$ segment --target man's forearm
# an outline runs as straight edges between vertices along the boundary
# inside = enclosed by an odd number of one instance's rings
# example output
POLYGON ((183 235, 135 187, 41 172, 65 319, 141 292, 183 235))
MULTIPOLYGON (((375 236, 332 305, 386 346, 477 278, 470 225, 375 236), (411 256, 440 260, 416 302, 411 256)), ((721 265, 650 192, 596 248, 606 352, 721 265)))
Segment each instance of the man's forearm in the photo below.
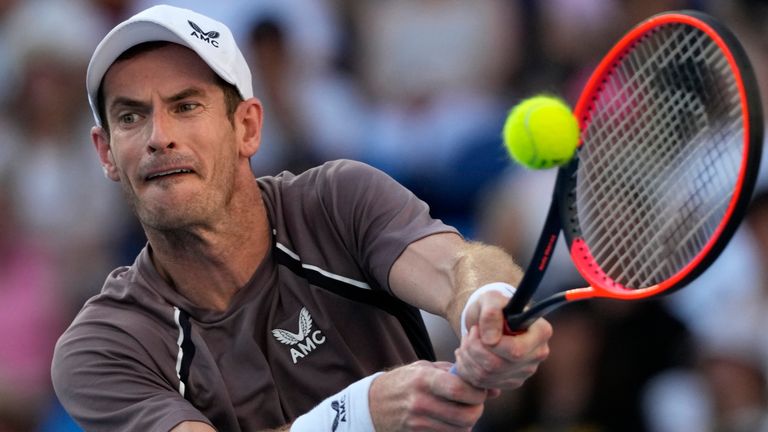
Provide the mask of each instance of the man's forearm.
POLYGON ((512 285, 517 285, 522 277, 522 272, 509 255, 500 248, 479 243, 468 242, 453 233, 440 233, 423 238, 409 245, 394 264, 390 272, 390 287, 396 296, 412 305, 448 320, 458 335, 460 330, 460 315, 469 295, 482 285, 493 282, 505 282, 512 285))
POLYGON ((517 287, 524 273, 508 254, 499 247, 477 243, 466 243, 464 247, 460 250, 454 267, 455 293, 447 309, 446 318, 460 335, 460 316, 468 298, 477 288, 493 282, 504 282, 517 287))

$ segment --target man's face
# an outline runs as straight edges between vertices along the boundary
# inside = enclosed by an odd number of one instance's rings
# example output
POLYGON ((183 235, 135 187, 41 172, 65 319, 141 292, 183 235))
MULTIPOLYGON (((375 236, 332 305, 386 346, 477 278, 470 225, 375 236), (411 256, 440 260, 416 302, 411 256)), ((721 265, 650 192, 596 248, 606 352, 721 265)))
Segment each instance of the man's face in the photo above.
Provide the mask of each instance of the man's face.
POLYGON ((234 188, 237 163, 243 163, 232 123, 228 117, 222 89, 216 85, 214 72, 191 50, 174 43, 116 63, 108 70, 103 82, 106 114, 110 128, 110 139, 96 133, 94 139, 108 177, 119 181, 144 226, 160 230, 178 229, 209 225, 216 221, 216 215, 225 210, 231 199, 234 188))

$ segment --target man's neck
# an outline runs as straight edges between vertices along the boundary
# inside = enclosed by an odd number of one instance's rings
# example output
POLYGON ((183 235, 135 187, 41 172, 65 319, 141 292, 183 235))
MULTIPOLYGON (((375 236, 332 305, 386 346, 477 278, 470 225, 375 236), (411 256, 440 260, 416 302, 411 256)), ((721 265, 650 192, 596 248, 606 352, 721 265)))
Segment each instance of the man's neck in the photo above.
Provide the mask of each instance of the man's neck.
POLYGON ((259 194, 246 211, 236 215, 211 227, 169 232, 146 230, 152 250, 152 261, 160 275, 178 292, 200 307, 213 310, 223 311, 228 308, 234 295, 250 280, 271 246, 270 226, 262 198, 259 194))

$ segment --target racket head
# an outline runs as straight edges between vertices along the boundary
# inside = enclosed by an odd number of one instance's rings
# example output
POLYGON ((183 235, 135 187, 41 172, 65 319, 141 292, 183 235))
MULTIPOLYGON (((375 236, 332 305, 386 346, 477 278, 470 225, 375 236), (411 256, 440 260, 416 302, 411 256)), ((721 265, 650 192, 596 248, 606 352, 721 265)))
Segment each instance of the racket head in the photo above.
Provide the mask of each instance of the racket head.
POLYGON ((580 144, 575 158, 559 171, 555 193, 564 234, 573 262, 590 287, 566 292, 567 301, 603 297, 631 300, 654 296, 679 289, 700 275, 720 254, 744 217, 758 175, 763 135, 763 121, 757 83, 747 55, 733 33, 707 14, 691 11, 678 11, 655 15, 628 32, 601 61, 585 87, 574 111, 581 125, 580 144))

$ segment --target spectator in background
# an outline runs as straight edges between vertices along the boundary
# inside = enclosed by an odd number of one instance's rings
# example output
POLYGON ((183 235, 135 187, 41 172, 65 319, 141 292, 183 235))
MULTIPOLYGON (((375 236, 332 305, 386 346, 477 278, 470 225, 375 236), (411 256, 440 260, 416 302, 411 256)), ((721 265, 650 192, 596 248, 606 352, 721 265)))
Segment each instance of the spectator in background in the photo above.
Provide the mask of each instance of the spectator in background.
POLYGON ((256 174, 270 174, 287 167, 299 172, 321 161, 343 158, 358 159, 362 151, 361 145, 366 129, 369 109, 360 92, 359 84, 354 77, 340 67, 342 46, 341 35, 336 18, 326 1, 295 0, 287 2, 267 1, 247 9, 245 55, 253 71, 255 87, 264 106, 266 119, 270 119, 263 131, 265 141, 272 144, 259 159, 252 161, 256 174))
POLYGON ((287 38, 285 24, 275 19, 265 18, 253 24, 247 47, 251 58, 250 62, 260 98, 266 109, 265 115, 272 120, 264 130, 265 140, 271 144, 265 148, 266 158, 252 161, 254 172, 275 173, 283 167, 293 172, 301 172, 314 164, 308 148, 309 132, 303 125, 298 110, 296 71, 287 38))
POLYGON ((374 104, 371 121, 364 138, 365 160, 383 169, 427 199, 437 215, 461 226, 466 231, 470 230, 466 220, 456 220, 445 210, 451 210, 463 218, 484 181, 497 176, 505 160, 499 146, 499 134, 507 106, 507 101, 503 89, 507 79, 520 62, 519 29, 519 10, 517 4, 498 0, 462 1, 397 0, 385 2, 361 2, 355 13, 360 37, 359 62, 363 83, 374 104), (484 163, 473 164, 473 158, 479 157, 484 163))
POLYGON ((575 101, 581 91, 583 85, 596 64, 618 39, 634 25, 654 14, 664 11, 697 8, 699 0, 540 0, 535 2, 526 2, 529 8, 530 20, 526 23, 532 36, 528 39, 525 66, 520 82, 538 91, 544 89, 555 92, 575 101))
POLYGON ((121 21, 127 16, 128 16, 134 2, 134 0, 87 0, 89 6, 93 11, 94 13, 99 15, 104 26, 102 35, 106 33, 111 27, 121 21))
MULTIPOLYGON (((5 37, 0 37, 0 76, 7 77, 11 75, 12 71, 12 64, 10 52, 11 48, 5 37)), ((0 36, 5 36, 3 30, 7 25, 7 17, 17 4, 19 0, 0 0, 0 36)), ((0 84, 0 104, 4 104, 7 98, 11 87, 9 80, 3 80, 0 84)), ((0 164, 2 164, 3 158, 2 150, 0 150, 0 164)))
POLYGON ((246 54, 253 69, 255 84, 265 108, 265 116, 274 120, 264 131, 265 140, 273 144, 265 153, 266 158, 252 161, 256 173, 273 173, 280 167, 299 172, 322 161, 341 158, 358 157, 361 152, 360 143, 366 120, 366 107, 356 87, 350 78, 335 68, 330 60, 323 64, 316 64, 315 69, 304 69, 298 58, 289 33, 295 30, 288 24, 289 20, 279 15, 258 17, 251 27, 246 54))
POLYGON ((722 313, 711 327, 712 333, 700 335, 702 350, 701 372, 712 397, 711 401, 713 426, 715 430, 731 432, 768 431, 768 336, 765 331, 768 326, 768 229, 768 191, 764 190, 754 196, 747 218, 745 228, 756 247, 754 254, 758 262, 754 290, 751 295, 721 300, 722 313))
POLYGON ((82 77, 91 52, 102 33, 101 22, 85 2, 33 1, 23 3, 7 17, 8 25, 4 30, 13 55, 16 70, 13 90, 3 123, 3 147, 14 148, 8 176, 21 230, 45 238, 61 271, 56 277, 57 289, 71 298, 70 305, 81 304, 83 299, 97 291, 102 281, 93 278, 113 267, 118 240, 130 219, 121 198, 118 187, 103 181, 103 173, 94 165, 95 157, 87 139, 90 120, 82 77))
POLYGON ((49 373, 54 344, 66 324, 66 311, 61 308, 63 294, 57 285, 57 270, 41 238, 23 230, 20 222, 16 216, 11 190, 6 179, 0 176, 0 256, 0 432, 25 432, 33 430, 49 402, 52 391, 49 373))
POLYGON ((720 432, 768 432, 768 393, 766 385, 765 358, 753 352, 752 347, 742 347, 741 350, 718 349, 704 354, 700 368, 708 393, 712 395, 711 406, 711 429, 720 432))
MULTIPOLYGON (((647 419, 657 432, 682 432, 690 430, 692 424, 699 425, 697 430, 712 430, 728 432, 768 431, 768 337, 764 331, 768 326, 768 273, 765 269, 768 261, 768 192, 764 190, 754 197, 746 222, 737 234, 740 242, 730 246, 731 260, 741 256, 745 263, 749 283, 738 291, 739 284, 726 285, 726 289, 713 293, 712 305, 691 322, 695 337, 697 360, 693 367, 674 369, 656 377, 648 388, 644 403, 647 419)), ((713 267, 721 270, 715 273, 707 273, 702 277, 723 275, 735 277, 739 272, 729 273, 726 267, 713 267)), ((703 285, 699 289, 706 290, 714 287, 703 285)))

